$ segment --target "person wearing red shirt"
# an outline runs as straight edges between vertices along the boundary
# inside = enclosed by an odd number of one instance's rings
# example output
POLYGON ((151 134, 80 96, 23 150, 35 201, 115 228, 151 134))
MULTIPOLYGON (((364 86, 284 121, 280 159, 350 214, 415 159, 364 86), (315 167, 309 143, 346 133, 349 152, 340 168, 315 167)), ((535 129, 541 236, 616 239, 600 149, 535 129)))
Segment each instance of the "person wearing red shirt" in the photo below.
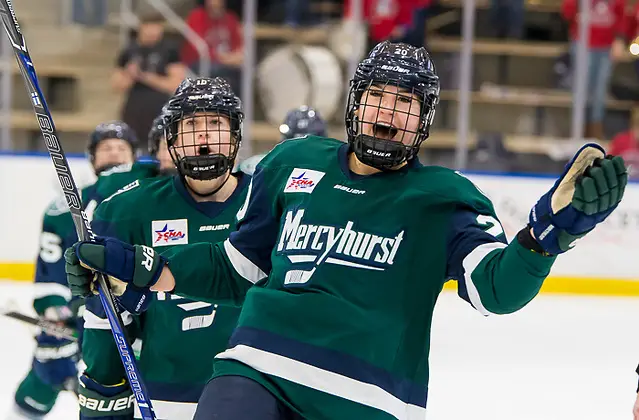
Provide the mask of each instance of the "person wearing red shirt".
POLYGON ((639 167, 639 114, 635 114, 632 119, 632 125, 630 129, 615 136, 610 145, 609 153, 612 154, 622 156, 627 165, 632 166, 636 168, 639 167))
MULTIPOLYGON (((639 1, 632 4, 629 0, 626 5, 626 12, 624 16, 624 20, 622 30, 618 33, 612 48, 613 58, 618 61, 629 54, 629 47, 639 36, 639 1)), ((635 71, 639 77, 639 60, 635 60, 635 71)))
MULTIPOLYGON (((208 44, 211 63, 211 71, 209 75, 199 75, 205 77, 224 77, 229 83, 235 92, 240 92, 240 71, 244 54, 243 49, 242 26, 237 16, 232 11, 226 10, 225 0, 205 0, 204 5, 197 7, 191 11, 186 20, 187 25, 208 44)), ((199 74, 200 57, 195 46, 186 40, 181 51, 181 61, 195 73, 199 74)))
MULTIPOLYGON (((588 42, 588 51, 587 84, 590 95, 589 102, 589 121, 586 127, 585 137, 604 139, 603 120, 605 112, 605 102, 612 69, 612 59, 611 48, 616 37, 622 31, 624 23, 625 7, 626 0, 591 0, 589 37, 588 42)), ((562 16, 570 25, 570 33, 572 42, 571 49, 573 67, 575 69, 578 34, 579 36, 579 0, 564 0, 561 9, 562 16)))
POLYGON ((413 16, 412 21, 412 25, 405 37, 404 37, 403 42, 413 45, 417 47, 425 46, 426 30, 426 22, 433 8, 438 1, 436 0, 414 0, 414 9, 412 13, 413 16))
MULTIPOLYGON (((369 49, 378 43, 385 40, 396 41, 401 40, 406 34, 412 23, 413 16, 416 0, 362 0, 362 19, 368 24, 369 49)), ((345 4, 345 11, 344 15, 346 19, 352 19, 352 0, 347 0, 345 4)))

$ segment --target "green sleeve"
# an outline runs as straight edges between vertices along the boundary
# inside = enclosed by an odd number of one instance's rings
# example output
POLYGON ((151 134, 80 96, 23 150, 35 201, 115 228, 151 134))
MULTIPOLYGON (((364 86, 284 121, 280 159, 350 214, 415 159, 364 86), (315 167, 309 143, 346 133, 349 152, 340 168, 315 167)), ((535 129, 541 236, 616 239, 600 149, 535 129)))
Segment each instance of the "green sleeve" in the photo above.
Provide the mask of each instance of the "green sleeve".
POLYGON ((235 270, 224 249, 224 242, 215 244, 201 243, 172 248, 161 254, 169 259, 169 267, 176 283, 174 293, 196 300, 228 305, 241 306, 246 293, 253 283, 244 278, 235 270))
POLYGON ((451 216, 451 231, 449 235, 449 278, 457 278, 459 282, 458 294, 484 315, 513 313, 528 304, 538 293, 556 258, 541 255, 525 247, 515 238, 509 243, 490 199, 469 180, 458 176, 457 183, 459 202, 451 216))
POLYGON ((266 278, 271 269, 271 255, 276 243, 279 232, 282 206, 279 202, 278 193, 281 189, 278 173, 278 163, 274 161, 282 147, 280 146, 264 158, 257 166, 248 189, 245 202, 237 213, 238 224, 235 231, 231 232, 227 240, 214 244, 194 244, 172 249, 162 254, 169 258, 169 267, 175 279, 175 293, 199 300, 229 305, 240 305, 243 301, 246 293, 251 286, 266 278))
MULTIPOLYGON (((468 265, 474 265, 473 259, 480 260, 472 271, 471 278, 480 299, 480 303, 487 312, 498 314, 505 314, 514 312, 522 308, 537 295, 554 262, 557 257, 544 256, 523 247, 515 238, 510 244, 504 247, 498 248, 493 244, 485 244, 483 249, 477 249, 469 257, 468 265)), ((475 291, 468 290, 469 296, 475 291)))

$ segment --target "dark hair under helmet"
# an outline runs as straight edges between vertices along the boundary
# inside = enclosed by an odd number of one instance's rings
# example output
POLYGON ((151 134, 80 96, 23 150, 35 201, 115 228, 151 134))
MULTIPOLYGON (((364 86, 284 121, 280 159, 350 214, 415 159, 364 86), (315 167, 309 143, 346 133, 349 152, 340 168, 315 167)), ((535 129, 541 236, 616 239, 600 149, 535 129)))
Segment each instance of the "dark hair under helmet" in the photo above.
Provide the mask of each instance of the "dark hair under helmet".
POLYGON ((385 41, 376 45, 365 59, 360 62, 351 81, 345 118, 348 140, 351 149, 362 163, 383 170, 395 167, 406 161, 413 159, 418 153, 421 143, 428 137, 439 99, 440 85, 434 64, 425 48, 418 48, 408 44, 385 41), (411 116, 418 118, 419 123, 416 129, 408 128, 407 123, 411 116), (362 127, 369 125, 373 135, 362 133, 362 127), (374 120, 366 121, 365 114, 374 115, 374 120), (367 107, 375 108, 373 114, 364 112, 367 107), (413 94, 417 98, 418 104, 410 101, 413 94), (404 117, 398 116, 403 113, 404 117))
POLYGON ((200 180, 208 180, 217 178, 232 169, 241 143, 243 115, 241 101, 233 92, 229 84, 223 78, 188 78, 183 81, 167 104, 165 114, 165 136, 170 154, 180 175, 200 180), (222 129, 214 120, 211 127, 208 122, 205 127, 196 128, 194 116, 201 113, 216 114, 228 117, 230 124, 230 129, 222 129), (177 144, 178 135, 186 136, 190 133, 195 137, 195 144, 177 144), (228 154, 220 153, 220 149, 229 149, 228 154), (187 154, 187 148, 193 148, 193 153, 187 154))

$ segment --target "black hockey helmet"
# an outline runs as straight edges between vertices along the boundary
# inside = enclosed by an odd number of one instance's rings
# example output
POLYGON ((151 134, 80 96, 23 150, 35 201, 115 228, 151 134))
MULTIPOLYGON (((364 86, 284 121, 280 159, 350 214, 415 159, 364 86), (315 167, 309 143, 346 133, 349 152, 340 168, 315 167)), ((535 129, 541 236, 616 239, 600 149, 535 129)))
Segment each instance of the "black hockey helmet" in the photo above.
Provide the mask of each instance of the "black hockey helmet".
POLYGON ((165 123, 166 117, 165 112, 166 108, 163 108, 161 113, 153 120, 151 128, 148 134, 148 150, 150 155, 154 157, 158 154, 159 146, 161 140, 165 134, 165 123))
MULTIPOLYGON (((108 139, 121 139, 126 141, 130 144, 133 156, 137 156, 138 141, 137 137, 133 129, 127 124, 122 121, 117 120, 113 121, 110 121, 99 124, 90 135, 87 151, 91 164, 93 165, 95 161, 95 154, 98 144, 102 141, 108 139)), ((108 168, 95 168, 96 172, 102 171, 108 168)))
POLYGON ((327 137, 327 130, 326 123, 322 118, 317 110, 304 105, 289 111, 279 129, 282 136, 282 141, 293 138, 300 137, 307 135, 314 135, 322 137, 327 137))
POLYGON ((243 115, 241 101, 234 93, 229 85, 223 78, 187 78, 180 85, 166 106, 165 119, 165 136, 170 154, 180 174, 194 179, 203 180, 215 179, 232 169, 241 143, 243 115), (205 127, 196 129, 195 117, 204 113, 222 115, 229 119, 229 128, 223 128, 218 121, 207 122, 205 127), (184 136, 193 135, 190 144, 185 144, 184 136), (179 135, 184 140, 179 144, 179 135))
POLYGON ((376 45, 365 59, 360 62, 351 81, 345 118, 348 141, 351 149, 362 163, 383 170, 392 168, 415 157, 419 150, 421 143, 428 138, 439 99, 440 85, 434 64, 425 48, 402 43, 393 43, 385 41, 376 45), (370 121, 366 121, 366 107, 374 108, 374 113, 370 121), (415 129, 407 125, 411 117, 418 119, 418 125, 415 129), (384 106, 384 99, 390 95, 394 95, 388 106, 384 106), (417 99, 420 105, 415 107, 411 100, 413 94, 417 99), (379 120, 381 113, 388 115, 383 122, 379 120), (369 125, 367 135, 363 131, 365 125, 369 125))

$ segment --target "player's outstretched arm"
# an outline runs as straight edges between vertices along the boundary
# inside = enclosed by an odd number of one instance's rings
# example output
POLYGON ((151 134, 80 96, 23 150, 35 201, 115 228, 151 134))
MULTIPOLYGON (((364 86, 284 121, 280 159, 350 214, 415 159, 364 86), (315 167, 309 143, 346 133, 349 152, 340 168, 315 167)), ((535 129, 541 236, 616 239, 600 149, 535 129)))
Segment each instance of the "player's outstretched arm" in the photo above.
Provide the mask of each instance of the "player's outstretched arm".
POLYGON ((94 242, 78 242, 65 253, 67 278, 73 293, 77 295, 89 295, 93 293, 93 273, 97 271, 105 273, 109 278, 120 304, 132 313, 139 313, 145 309, 145 304, 151 291, 168 291, 202 301, 239 305, 243 300, 247 290, 255 283, 265 278, 271 267, 270 255, 275 243, 279 229, 280 210, 276 200, 271 196, 267 178, 263 166, 258 166, 250 185, 246 201, 238 213, 238 227, 225 242, 214 244, 203 243, 186 245, 166 250, 161 256, 150 247, 137 245, 130 245, 117 239, 100 237, 94 242))
POLYGON ((485 315, 492 313, 511 313, 521 308, 536 296, 558 255, 571 249, 577 240, 584 236, 610 215, 622 199, 627 181, 627 170, 621 157, 605 156, 603 150, 597 145, 586 145, 577 152, 553 187, 543 196, 532 209, 528 226, 524 227, 510 244, 506 244, 501 226, 495 217, 488 215, 480 215, 471 211, 460 211, 456 216, 455 228, 450 241, 449 276, 460 281, 459 294, 485 315))

